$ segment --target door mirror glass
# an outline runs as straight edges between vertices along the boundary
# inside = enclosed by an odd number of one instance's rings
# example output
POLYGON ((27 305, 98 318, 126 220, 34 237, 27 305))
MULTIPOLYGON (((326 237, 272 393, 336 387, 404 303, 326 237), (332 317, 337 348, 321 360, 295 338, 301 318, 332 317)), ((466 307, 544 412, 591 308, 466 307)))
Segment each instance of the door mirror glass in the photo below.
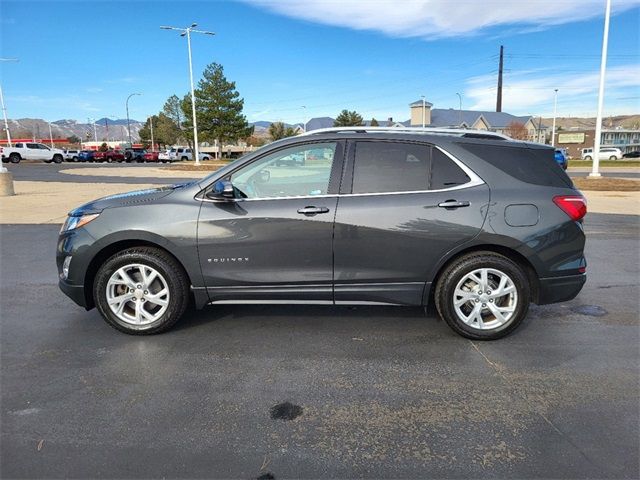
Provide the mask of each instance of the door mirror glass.
POLYGON ((235 198, 235 190, 232 183, 227 180, 218 180, 213 186, 212 190, 208 191, 206 195, 208 199, 217 200, 229 200, 235 198))

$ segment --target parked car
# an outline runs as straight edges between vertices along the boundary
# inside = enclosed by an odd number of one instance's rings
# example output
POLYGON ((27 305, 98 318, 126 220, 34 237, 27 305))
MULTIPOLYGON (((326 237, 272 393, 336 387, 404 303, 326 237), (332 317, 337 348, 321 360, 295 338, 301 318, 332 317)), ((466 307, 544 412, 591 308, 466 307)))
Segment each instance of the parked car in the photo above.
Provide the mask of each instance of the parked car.
POLYGON ((96 152, 89 150, 83 150, 79 152, 78 157, 78 161, 83 162, 93 162, 94 160, 94 153, 96 152))
MULTIPOLYGON (((180 147, 175 147, 160 153, 159 158, 162 161, 185 161, 192 160, 192 151, 190 148, 180 147)), ((199 152, 199 157, 200 161, 209 160, 210 157, 209 154, 199 152)))
POLYGON ((78 160, 78 155, 80 151, 75 149, 63 149, 64 156, 64 160, 67 161, 77 162, 78 160))
MULTIPOLYGON (((617 160, 623 157, 622 151, 618 148, 612 147, 602 147, 599 152, 599 160, 617 160)), ((593 160, 593 148, 586 148, 582 150, 581 158, 584 160, 593 160)))
POLYGON ((623 154, 623 158, 640 158, 640 151, 636 150, 637 151, 633 151, 623 154))
POLYGON ((144 155, 146 152, 146 150, 142 148, 127 148, 124 153, 125 159, 128 162, 135 161, 140 162, 144 161, 144 155))
POLYGON ((121 162, 125 160, 125 156, 124 153, 118 150, 108 150, 106 151, 98 151, 94 152, 93 161, 99 162, 104 161, 110 163, 115 162, 121 162))
POLYGON ((160 153, 156 151, 146 151, 143 156, 144 161, 147 162, 158 162, 159 160, 159 155, 160 153))
POLYGON ((64 154, 63 150, 49 147, 49 146, 39 143, 25 142, 16 142, 13 147, 2 147, 2 161, 5 162, 18 163, 22 160, 35 160, 47 163, 55 162, 56 163, 62 163, 64 159, 64 154))
POLYGON ((86 309, 96 307, 110 326, 130 334, 153 334, 169 329, 181 316, 191 301, 198 309, 208 304, 257 303, 383 304, 424 306, 433 301, 441 317, 459 334, 472 339, 497 339, 512 332, 525 318, 530 302, 542 304, 572 300, 581 290, 586 278, 584 219, 587 202, 563 170, 556 167, 553 147, 511 140, 502 135, 472 130, 423 132, 407 129, 367 130, 362 127, 322 129, 272 143, 197 181, 121 194, 92 201, 71 211, 59 235, 56 259, 61 290, 86 309), (283 169, 275 166, 280 159, 313 151, 318 155, 313 169, 283 169))
POLYGON ((568 166, 568 160, 566 152, 564 149, 560 149, 556 148, 554 152, 554 157, 557 164, 560 165, 563 170, 566 170, 568 166))

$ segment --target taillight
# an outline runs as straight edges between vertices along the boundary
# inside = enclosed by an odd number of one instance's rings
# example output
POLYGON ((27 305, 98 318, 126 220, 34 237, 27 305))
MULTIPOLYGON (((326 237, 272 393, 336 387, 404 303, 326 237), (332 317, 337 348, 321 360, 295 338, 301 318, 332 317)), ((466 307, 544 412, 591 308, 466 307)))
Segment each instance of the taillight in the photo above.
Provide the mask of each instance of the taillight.
POLYGON ((587 212, 587 205, 586 200, 583 196, 577 195, 562 195, 553 197, 553 202, 569 216, 573 221, 577 221, 583 218, 587 212))

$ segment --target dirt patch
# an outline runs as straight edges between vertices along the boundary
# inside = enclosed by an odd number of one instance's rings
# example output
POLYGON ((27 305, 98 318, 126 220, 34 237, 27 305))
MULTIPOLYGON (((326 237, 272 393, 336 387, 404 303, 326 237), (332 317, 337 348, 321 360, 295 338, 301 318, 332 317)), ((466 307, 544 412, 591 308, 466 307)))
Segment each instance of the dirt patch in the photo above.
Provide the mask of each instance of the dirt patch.
POLYGON ((625 179, 606 177, 600 177, 598 178, 572 178, 574 185, 581 190, 604 191, 640 191, 640 180, 625 179))

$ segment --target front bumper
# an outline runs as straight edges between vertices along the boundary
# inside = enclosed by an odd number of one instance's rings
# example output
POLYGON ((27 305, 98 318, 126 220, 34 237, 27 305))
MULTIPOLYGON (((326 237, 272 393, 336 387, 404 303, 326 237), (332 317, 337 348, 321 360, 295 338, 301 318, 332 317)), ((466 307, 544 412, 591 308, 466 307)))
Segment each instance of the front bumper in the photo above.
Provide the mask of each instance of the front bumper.
POLYGON ((580 274, 576 275, 544 278, 539 279, 538 305, 562 302, 571 300, 577 296, 582 289, 586 281, 586 274, 580 274))
POLYGON ((62 292, 70 298, 78 305, 85 308, 88 308, 86 299, 85 294, 85 290, 83 285, 74 285, 60 278, 59 283, 59 287, 62 292))

